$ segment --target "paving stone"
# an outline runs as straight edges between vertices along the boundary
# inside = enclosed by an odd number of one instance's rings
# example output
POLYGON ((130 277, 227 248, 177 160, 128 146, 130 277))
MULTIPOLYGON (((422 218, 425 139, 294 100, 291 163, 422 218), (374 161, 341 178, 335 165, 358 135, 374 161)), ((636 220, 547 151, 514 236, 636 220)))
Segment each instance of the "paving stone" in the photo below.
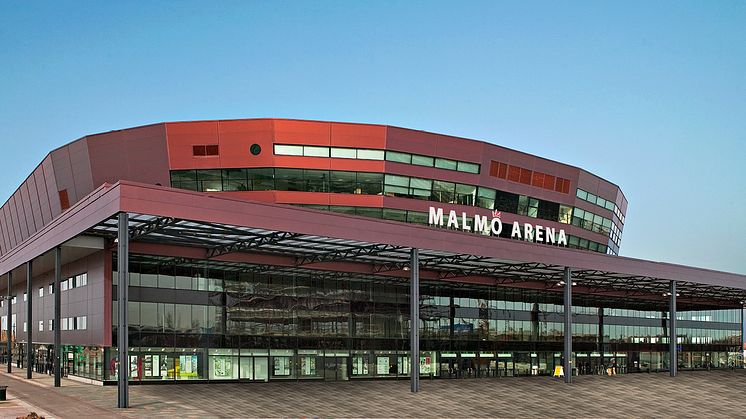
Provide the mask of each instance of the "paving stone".
MULTIPOLYGON (((0 373, 3 384, 9 384, 9 393, 29 406, 57 418, 100 417, 230 417, 294 417, 315 418, 338 417, 512 417, 531 418, 560 417, 590 417, 594 418, 631 417, 746 417, 746 400, 741 389, 746 382, 746 370, 735 371, 683 372, 674 379, 665 374, 631 374, 612 377, 598 376, 575 377, 571 385, 546 377, 445 380, 421 381, 422 391, 416 395, 409 392, 409 381, 291 382, 249 383, 222 383, 178 385, 135 385, 130 387, 131 408, 116 409, 117 391, 115 386, 98 386, 80 383, 65 379, 61 388, 53 389, 51 376, 36 376, 30 383, 21 372, 12 375, 0 373)), ((0 405, 0 415, 7 418, 10 411, 0 405)), ((17 404, 11 412, 19 410, 17 404)))

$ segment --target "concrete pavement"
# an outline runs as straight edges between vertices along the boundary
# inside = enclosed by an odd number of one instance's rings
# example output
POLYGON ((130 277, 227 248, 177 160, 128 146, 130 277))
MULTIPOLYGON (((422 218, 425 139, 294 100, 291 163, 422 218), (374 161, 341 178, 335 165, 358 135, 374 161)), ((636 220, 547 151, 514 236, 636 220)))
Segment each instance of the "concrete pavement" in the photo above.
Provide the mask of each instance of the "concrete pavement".
MULTIPOLYGON (((28 382, 23 374, 0 374, 2 382, 10 385, 10 394, 36 408, 38 413, 60 418, 99 417, 422 417, 715 417, 746 417, 746 401, 742 390, 746 384, 746 370, 737 371, 683 372, 673 380, 665 373, 575 377, 574 384, 567 385, 558 380, 546 377, 422 381, 422 391, 416 395, 409 393, 409 381, 296 382, 154 385, 133 385, 130 392, 131 408, 116 409, 116 387, 84 384, 65 379, 60 389, 53 389, 51 376, 40 376, 28 382)), ((6 411, 0 410, 0 415, 8 417, 6 411)))

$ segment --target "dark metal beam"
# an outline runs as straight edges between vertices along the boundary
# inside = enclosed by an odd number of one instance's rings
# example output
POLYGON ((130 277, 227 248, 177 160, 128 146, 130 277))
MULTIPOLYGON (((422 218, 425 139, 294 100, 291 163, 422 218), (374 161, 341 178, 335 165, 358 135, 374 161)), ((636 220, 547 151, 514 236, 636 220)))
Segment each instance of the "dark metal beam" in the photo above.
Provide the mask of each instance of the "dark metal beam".
POLYGON ((33 341, 33 332, 32 297, 32 273, 33 261, 27 261, 27 280, 26 289, 27 299, 26 304, 27 312, 26 316, 27 332, 27 379, 31 379, 33 371, 32 366, 34 358, 33 341))
POLYGON ((12 340, 13 336, 12 317, 12 270, 8 272, 8 289, 6 302, 7 306, 7 319, 6 323, 7 329, 7 359, 8 363, 7 368, 7 372, 10 373, 12 372, 12 340))
POLYGON ((133 227, 130 232, 130 239, 135 240, 150 233, 154 232, 158 230, 173 226, 177 224, 179 220, 172 217, 158 217, 133 227))
POLYGON ((572 368, 574 363, 572 357, 573 353, 572 344, 572 275, 570 267, 565 267, 563 272, 564 290, 564 349, 563 353, 564 357, 564 379, 565 383, 572 383, 572 378, 573 370, 572 368))
POLYGON ((411 393, 416 393, 420 390, 419 375, 419 312, 420 308, 419 287, 419 258, 418 249, 412 248, 410 254, 410 348, 411 357, 410 366, 411 393))
POLYGON ((677 295, 676 286, 676 281, 670 281, 669 295, 670 299, 669 318, 669 369, 671 378, 677 375, 678 358, 677 353, 677 343, 676 320, 677 314, 676 299, 677 295))
POLYGON ((129 255, 128 251, 129 245, 129 217, 126 211, 118 214, 118 250, 117 257, 118 265, 117 269, 118 273, 118 284, 117 288, 118 296, 118 326, 117 330, 118 346, 118 408, 129 408, 128 378, 129 374, 128 339, 128 303, 129 271, 128 261, 129 255))
POLYGON ((397 246, 385 244, 377 244, 365 246, 353 247, 346 249, 310 255, 297 258, 296 266, 301 266, 306 264, 336 261, 375 255, 389 251, 394 251, 404 248, 401 246, 397 246))
POLYGON ((259 248, 266 245, 275 244, 284 240, 295 238, 300 236, 301 234, 297 233, 281 232, 277 232, 267 235, 257 235, 249 239, 239 241, 225 245, 215 247, 208 250, 207 255, 208 259, 216 257, 225 254, 259 248))
POLYGON ((61 340, 61 292, 60 288, 61 280, 61 247, 57 246, 55 249, 55 267, 53 291, 54 293, 54 317, 53 322, 54 344, 54 387, 61 387, 61 359, 62 355, 61 340))

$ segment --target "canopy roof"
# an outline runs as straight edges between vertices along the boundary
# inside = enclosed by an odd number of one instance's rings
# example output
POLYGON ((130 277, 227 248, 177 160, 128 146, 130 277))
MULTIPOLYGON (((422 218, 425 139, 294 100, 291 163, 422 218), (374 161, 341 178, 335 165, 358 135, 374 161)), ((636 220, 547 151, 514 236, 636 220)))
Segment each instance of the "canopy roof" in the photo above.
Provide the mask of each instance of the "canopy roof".
POLYGON ((419 249, 422 281, 447 281, 465 285, 495 285, 561 292, 560 283, 564 267, 571 267, 577 297, 605 301, 618 300, 635 301, 652 308, 666 308, 669 280, 677 280, 679 308, 741 307, 746 299, 746 276, 678 265, 605 255, 590 252, 384 220, 366 218, 275 204, 237 199, 218 194, 201 193, 121 181, 113 185, 104 185, 76 204, 0 260, 0 273, 4 274, 80 235, 103 236, 111 248, 117 233, 117 213, 130 213, 131 252, 181 258, 184 264, 199 261, 236 269, 284 272, 303 272, 326 276, 351 276, 373 280, 407 280, 411 248, 419 249))

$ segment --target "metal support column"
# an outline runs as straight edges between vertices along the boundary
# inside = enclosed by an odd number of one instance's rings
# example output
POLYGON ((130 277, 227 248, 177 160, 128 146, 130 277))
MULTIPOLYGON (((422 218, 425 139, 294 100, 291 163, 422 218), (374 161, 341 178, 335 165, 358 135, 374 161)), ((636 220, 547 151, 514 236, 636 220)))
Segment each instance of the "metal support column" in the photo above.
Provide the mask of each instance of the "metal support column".
POLYGON ((60 290, 61 276, 61 247, 57 246, 55 249, 55 272, 53 289, 54 297, 54 317, 53 322, 54 344, 54 387, 61 387, 61 360, 62 356, 61 339, 61 294, 60 290))
POLYGON ((6 304, 7 304, 7 320, 6 324, 7 328, 7 359, 8 363, 7 368, 7 372, 10 373, 12 372, 12 339, 13 335, 12 318, 12 295, 11 291, 12 285, 12 271, 8 271, 8 282, 7 284, 8 288, 6 304))
POLYGON ((598 341, 597 350, 601 355, 601 361, 602 365, 606 365, 605 361, 604 354, 608 352, 604 345, 604 310, 601 306, 598 309, 598 341))
MULTIPOLYGON (((746 340, 744 340, 744 328, 746 324, 744 324, 744 311, 746 308, 743 304, 743 300, 741 303, 741 310, 739 310, 741 313, 741 347, 738 349, 741 355, 746 355, 746 340)), ((741 368, 746 368, 746 357, 741 357, 741 368)))
POLYGON ((565 267, 563 272, 564 292, 564 350, 563 354, 564 358, 564 363, 563 367, 564 371, 564 379, 565 383, 572 383, 572 365, 573 367, 572 355, 572 276, 570 267, 565 267))
POLYGON ((27 356, 27 380, 32 378, 34 356, 32 332, 33 330, 32 299, 32 271, 33 261, 27 261, 27 282, 26 291, 27 299, 26 303, 27 313, 26 317, 27 331, 27 348, 26 352, 27 356))
POLYGON ((410 369, 411 379, 411 392, 415 393, 419 391, 419 365, 419 310, 420 306, 419 293, 419 264, 418 249, 411 249, 410 264, 410 305, 411 309, 410 320, 410 334, 411 364, 410 369))
POLYGON ((129 371, 128 352, 128 286, 129 282, 128 259, 129 231, 128 229, 129 221, 128 213, 119 213, 118 218, 118 247, 117 251, 118 271, 118 284, 117 288, 118 298, 117 304, 118 314, 118 326, 117 330, 118 344, 118 408, 125 408, 129 407, 128 380, 129 371))
POLYGON ((677 373, 677 366, 678 362, 677 349, 676 319, 677 315, 676 306, 676 296, 677 294, 675 281, 671 281, 670 284, 669 294, 670 298, 669 309, 669 369, 671 377, 675 377, 677 373))

